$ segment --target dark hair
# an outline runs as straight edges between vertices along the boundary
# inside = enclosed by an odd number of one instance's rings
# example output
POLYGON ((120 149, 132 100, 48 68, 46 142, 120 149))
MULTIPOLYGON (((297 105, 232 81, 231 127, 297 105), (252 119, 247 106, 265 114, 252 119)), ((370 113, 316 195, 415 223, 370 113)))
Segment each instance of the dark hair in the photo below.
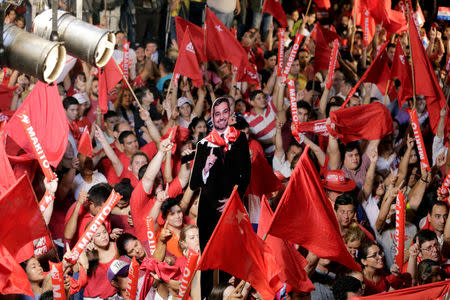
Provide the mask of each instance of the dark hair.
POLYGON ((358 253, 358 257, 360 261, 363 259, 367 259, 368 251, 369 248, 373 246, 376 246, 380 248, 381 251, 382 249, 382 247, 375 241, 372 241, 365 243, 360 247, 360 251, 358 253))
POLYGON ((91 187, 88 193, 88 199, 96 206, 101 206, 108 198, 112 191, 112 187, 109 184, 105 183, 99 183, 91 187))
POLYGON ((124 233, 120 235, 116 241, 117 251, 118 249, 119 255, 120 256, 127 256, 127 251, 125 250, 125 246, 129 241, 138 240, 135 236, 129 233, 124 233))
POLYGON ((341 97, 337 96, 335 96, 333 97, 337 100, 333 102, 329 102, 326 107, 326 117, 329 117, 330 113, 332 107, 341 107, 344 101, 341 97))
POLYGON ((429 259, 425 259, 418 264, 417 274, 419 283, 420 285, 424 284, 431 283, 431 279, 430 276, 432 272, 432 267, 436 266, 440 267, 439 263, 429 259))
POLYGON ((174 64, 172 60, 166 57, 163 57, 161 60, 160 65, 166 73, 170 73, 172 72, 174 68, 174 64))
POLYGON ((264 53, 264 59, 269 59, 270 57, 277 56, 277 53, 274 51, 270 50, 266 50, 264 53))
POLYGON ((242 130, 250 127, 250 126, 246 120, 241 116, 236 116, 236 123, 232 125, 235 128, 239 130, 242 130))
POLYGON ((50 290, 48 291, 47 291, 41 294, 39 298, 37 299, 42 300, 51 300, 55 299, 53 297, 53 292, 54 291, 50 290))
POLYGON ((166 219, 168 215, 171 208, 177 205, 179 206, 180 204, 180 200, 175 198, 170 198, 168 199, 162 203, 161 208, 161 213, 163 218, 166 219))
POLYGON ((133 191, 133 187, 129 178, 123 178, 121 181, 114 186, 114 190, 122 196, 122 200, 128 202, 130 201, 131 195, 133 191))
POLYGON ((319 93, 321 93, 321 83, 319 81, 315 81, 311 80, 307 82, 306 87, 305 87, 307 91, 309 91, 313 90, 313 89, 319 93))
POLYGON ((231 285, 227 283, 219 283, 219 284, 213 287, 210 294, 207 298, 207 300, 223 300, 223 294, 226 288, 227 288, 231 285))
POLYGON ((143 178, 149 164, 147 164, 143 166, 139 169, 138 175, 138 179, 141 180, 143 178))
POLYGON ((345 157, 345 154, 348 152, 355 151, 353 150, 357 149, 359 155, 361 155, 360 145, 358 141, 352 141, 354 142, 350 142, 345 145, 343 144, 340 145, 341 160, 344 161, 345 157))
POLYGON ((419 246, 421 249, 422 244, 429 241, 437 240, 437 236, 435 232, 428 229, 424 229, 420 231, 419 231, 414 238, 414 242, 415 241, 418 239, 419 246))
POLYGON ((353 205, 354 209, 352 210, 355 212, 357 208, 357 204, 356 200, 351 193, 345 192, 347 193, 345 193, 341 195, 336 198, 334 206, 334 210, 337 211, 340 205, 353 205))
POLYGON ((104 121, 105 121, 110 118, 114 117, 118 117, 118 115, 115 111, 109 110, 104 114, 104 117, 103 115, 104 121))
POLYGON ((304 109, 308 111, 308 113, 311 113, 312 109, 311 105, 308 102, 301 100, 297 102, 297 108, 300 109, 300 108, 304 109))
POLYGON ((195 116, 197 117, 194 117, 188 127, 189 131, 190 129, 191 134, 193 134, 194 129, 200 122, 204 122, 206 124, 205 118, 201 117, 195 116))
POLYGON ((119 143, 123 144, 124 143, 124 139, 131 135, 133 135, 135 134, 131 131, 123 131, 119 136, 118 141, 119 139, 119 143))
POLYGON ((212 108, 212 112, 214 112, 215 107, 216 107, 223 103, 227 103, 228 108, 230 108, 230 105, 229 101, 227 97, 220 97, 216 99, 213 104, 212 108))
POLYGON ((347 300, 347 292, 351 292, 355 293, 361 290, 362 290, 362 285, 360 281, 354 277, 350 276, 344 276, 342 277, 337 279, 332 288, 333 295, 336 300, 347 300))
POLYGON ((386 47, 386 49, 392 48, 396 48, 396 44, 392 43, 389 43, 386 47))
POLYGON ((261 90, 256 90, 251 92, 250 92, 249 96, 249 100, 251 101, 255 100, 256 96, 259 94, 263 94, 265 93, 261 90))
POLYGON ((437 200, 438 199, 433 199, 430 204, 429 207, 428 213, 429 213, 431 217, 433 209, 436 206, 440 206, 445 207, 447 211, 449 210, 445 202, 437 200))
POLYGON ((137 98, 142 105, 142 99, 145 95, 145 94, 149 89, 146 87, 145 86, 137 88, 134 92, 137 98))
POLYGON ((76 105, 78 106, 79 104, 77 100, 73 97, 69 96, 71 97, 66 97, 63 101, 63 106, 66 111, 71 105, 76 105))

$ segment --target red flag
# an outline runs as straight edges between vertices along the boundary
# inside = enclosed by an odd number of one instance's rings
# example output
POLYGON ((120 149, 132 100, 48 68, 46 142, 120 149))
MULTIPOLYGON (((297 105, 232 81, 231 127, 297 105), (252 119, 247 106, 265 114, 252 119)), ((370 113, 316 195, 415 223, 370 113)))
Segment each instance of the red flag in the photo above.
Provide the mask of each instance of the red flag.
POLYGON ((331 88, 333 81, 334 72, 336 67, 337 61, 337 57, 339 53, 338 50, 339 44, 337 39, 336 38, 333 42, 333 46, 331 54, 330 59, 328 70, 326 86, 328 89, 332 89, 331 88))
MULTIPOLYGON (((409 28, 410 38, 411 42, 410 49, 414 67, 414 73, 415 89, 416 95, 424 95, 426 99, 430 122, 434 134, 435 133, 440 119, 440 110, 445 104, 445 97, 438 83, 432 66, 426 53, 414 24, 410 21, 409 28)), ((410 20, 412 20, 411 11, 410 12, 410 20)))
POLYGON ((176 16, 175 19, 177 38, 178 41, 182 41, 186 29, 189 25, 192 42, 194 47, 197 51, 196 53, 199 61, 203 62, 207 61, 204 44, 205 44, 205 37, 204 32, 202 28, 180 17, 176 16))
POLYGON ((392 83, 395 78, 400 81, 401 85, 398 91, 399 107, 402 107, 404 102, 409 98, 413 96, 412 85, 411 73, 411 69, 408 61, 404 54, 403 50, 399 41, 397 41, 395 52, 391 68, 391 73, 390 77, 392 83))
MULTIPOLYGON (((308 264, 305 258, 297 251, 292 243, 270 235, 267 235, 265 242, 272 250, 276 254, 275 257, 276 262, 281 268, 280 278, 282 282, 285 282, 292 286, 296 292, 309 292, 315 289, 313 285, 304 269, 307 264, 308 264)), ((264 196, 261 201, 261 208, 258 229, 258 236, 263 237, 268 231, 273 215, 273 213, 266 198, 264 196)))
POLYGON ((4 85, 0 85, 0 111, 4 112, 5 111, 9 111, 11 106, 11 102, 13 97, 13 93, 17 87, 18 86, 10 87, 4 85))
POLYGON ((404 260, 405 240, 405 221, 406 207, 405 198, 402 192, 399 189, 396 204, 396 228, 394 237, 395 245, 395 263, 399 266, 400 270, 402 269, 404 260))
POLYGON ((21 294, 28 295, 34 297, 31 287, 30 283, 26 274, 22 267, 16 262, 14 258, 4 246, 0 243, 0 294, 6 295, 9 294, 21 294))
POLYGON ((113 58, 111 58, 105 66, 100 70, 99 81, 99 87, 98 96, 99 106, 103 115, 108 111, 108 100, 107 96, 109 91, 113 89, 115 86, 123 77, 121 72, 117 66, 113 58))
POLYGON ((52 283, 53 295, 53 299, 58 300, 65 300, 66 298, 64 286, 63 271, 63 264, 62 262, 58 263, 54 263, 50 261, 49 263, 50 265, 50 270, 52 283))
POLYGON ((172 133, 171 140, 171 142, 175 144, 172 148, 172 154, 175 154, 178 145, 186 141, 189 136, 190 136, 190 132, 189 129, 182 127, 177 125, 168 129, 165 135, 161 137, 161 141, 168 138, 172 133))
POLYGON ((293 242, 305 248, 321 258, 326 258, 337 262, 354 270, 361 270, 360 266, 353 260, 347 249, 341 236, 339 226, 334 212, 322 186, 320 177, 313 163, 308 155, 309 146, 304 151, 292 174, 288 185, 278 205, 272 220, 268 233, 279 238, 293 242), (297 220, 298 224, 294 225, 292 220, 297 220))
POLYGON ((341 107, 345 107, 348 102, 353 95, 359 87, 360 84, 364 82, 370 82, 376 84, 381 93, 385 94, 387 83, 390 77, 389 58, 385 49, 386 49, 388 42, 382 45, 377 56, 376 57, 358 82, 350 91, 341 107))
MULTIPOLYGON (((247 53, 239 42, 222 22, 208 9, 206 9, 206 46, 205 44, 208 60, 225 60, 240 68, 248 59, 248 55, 247 53)), ((243 70, 239 70, 239 72, 243 72, 243 70)))
MULTIPOLYGON (((331 49, 329 45, 336 38, 341 39, 335 32, 328 30, 318 23, 317 23, 311 33, 311 38, 315 39, 315 49, 314 68, 314 72, 316 73, 323 70, 327 70, 329 65, 329 61, 331 56, 331 49)), ((339 68, 339 64, 337 61, 336 67, 339 68)))
POLYGON ((47 231, 45 223, 41 213, 32 187, 27 175, 23 175, 8 191, 3 194, 0 200, 0 219, 3 220, 0 232, 0 243, 8 249, 9 253, 21 262, 29 258, 33 255, 33 247, 31 247, 31 253, 21 253, 20 260, 17 256, 20 250, 29 243, 36 239, 40 238, 47 235, 47 231))
POLYGON ((1 169, 0 176, 0 195, 2 195, 6 190, 12 186, 15 180, 15 176, 13 170, 6 154, 6 152, 4 146, 4 136, 0 134, 0 171, 1 169))
POLYGON ((428 170, 426 171, 431 171, 430 165, 428 159, 425 147, 424 141, 420 127, 419 121, 418 120, 417 113, 415 109, 408 111, 410 117, 411 123, 411 127, 412 127, 416 142, 418 152, 421 163, 421 166, 426 168, 428 170))
POLYGON ((183 275, 181 280, 180 282, 180 286, 178 294, 177 299, 181 300, 185 299, 188 293, 187 293, 189 289, 189 286, 194 275, 199 255, 200 254, 190 249, 188 251, 188 255, 186 265, 183 271, 183 275))
POLYGON ((285 13, 283 9, 279 0, 265 0, 262 11, 263 13, 266 12, 270 14, 279 22, 281 27, 286 28, 288 27, 287 20, 285 13))
POLYGON ((450 288, 450 278, 448 280, 412 287, 374 295, 370 296, 362 297, 352 297, 351 300, 373 300, 392 299, 401 300, 424 299, 445 299, 449 296, 450 288))
POLYGON ((20 162, 32 160, 36 158, 34 152, 33 147, 30 143, 23 129, 18 115, 25 112, 28 115, 37 137, 41 137, 40 141, 43 152, 45 153, 49 163, 56 168, 62 158, 67 147, 69 131, 68 121, 56 85, 49 85, 39 81, 28 95, 23 103, 9 121, 6 126, 5 130, 7 134, 13 141, 7 141, 7 143, 15 142, 21 148, 25 150, 26 154, 15 156, 18 153, 8 153, 10 157, 13 161, 20 162))
POLYGON ((361 139, 372 140, 380 139, 393 131, 393 124, 390 112, 386 106, 379 102, 375 102, 365 105, 361 105, 353 107, 344 108, 330 113, 331 122, 336 126, 333 130, 330 125, 327 125, 329 133, 333 136, 339 138, 344 144, 361 139), (372 120, 377 120, 376 125, 372 120))
POLYGON ((327 10, 331 7, 330 0, 314 0, 314 1, 319 8, 323 8, 327 10))
POLYGON ((89 132, 88 128, 86 126, 79 141, 78 149, 78 153, 79 152, 87 156, 92 157, 93 155, 93 149, 89 132))
POLYGON ((193 45, 191 36, 190 31, 189 25, 184 32, 184 36, 179 46, 179 52, 175 67, 173 73, 183 75, 191 79, 194 85, 199 88, 203 85, 203 79, 201 71, 199 67, 199 63, 197 59, 197 54, 198 50, 193 45))
POLYGON ((136 298, 139 273, 139 264, 136 259, 137 258, 133 257, 129 268, 127 282, 126 295, 128 300, 133 300, 136 298))
POLYGON ((254 232, 248 216, 238 194, 236 187, 235 187, 218 222, 216 227, 203 252, 199 263, 197 267, 198 270, 219 269, 248 282, 261 294, 264 300, 270 300, 274 298, 275 293, 283 286, 278 277, 280 271, 270 250, 260 238, 254 232))

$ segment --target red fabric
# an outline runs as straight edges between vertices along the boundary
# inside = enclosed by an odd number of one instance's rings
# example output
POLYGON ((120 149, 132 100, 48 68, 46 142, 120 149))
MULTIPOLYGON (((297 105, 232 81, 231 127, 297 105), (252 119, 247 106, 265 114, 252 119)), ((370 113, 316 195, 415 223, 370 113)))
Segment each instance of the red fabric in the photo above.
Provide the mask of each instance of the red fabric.
POLYGON ((284 11, 279 0, 265 0, 263 7, 262 12, 266 12, 270 14, 280 23, 281 27, 287 28, 288 26, 287 19, 284 11))
POLYGON ((17 87, 18 86, 10 87, 4 85, 0 85, 0 111, 4 112, 5 111, 9 111, 10 109, 10 107, 13 96, 14 91, 17 87))
MULTIPOLYGON (((336 38, 340 39, 338 35, 334 32, 328 30, 318 23, 317 23, 313 30, 311 34, 311 38, 315 39, 316 46, 314 62, 314 72, 316 73, 323 70, 328 70, 330 57, 332 51, 329 45, 332 41, 336 38)), ((336 69, 340 66, 338 62, 336 62, 336 69)))
POLYGON ((47 235, 47 229, 42 216, 32 187, 27 176, 23 175, 8 191, 3 194, 0 200, 0 219, 3 220, 2 227, 0 234, 0 240, 2 245, 8 249, 9 253, 11 253, 19 263, 33 256, 33 247, 29 247, 27 253, 21 253, 21 258, 17 257, 19 250, 34 240, 47 235))
POLYGON ((106 299, 112 296, 118 291, 112 286, 107 277, 107 272, 112 262, 117 258, 113 258, 112 260, 106 263, 99 263, 95 271, 89 276, 83 293, 83 297, 88 298, 94 298, 98 297, 104 299, 106 299))
POLYGON ((166 139, 172 134, 171 138, 171 142, 175 144, 172 148, 172 154, 175 154, 178 144, 185 142, 190 135, 190 133, 189 129, 182 127, 177 125, 168 129, 165 135, 161 137, 161 141, 166 139))
POLYGON ((264 152, 260 144, 256 140, 251 140, 259 146, 259 151, 253 151, 251 166, 251 175, 250 183, 246 193, 256 195, 260 197, 263 195, 269 195, 273 192, 283 189, 283 185, 279 179, 275 175, 272 168, 265 157, 264 152))
POLYGON ((150 272, 156 274, 162 281, 167 282, 172 279, 173 280, 180 280, 182 277, 182 271, 176 266, 172 266, 164 262, 159 261, 153 258, 145 257, 139 269, 145 271, 145 276, 143 284, 141 291, 140 299, 144 299, 151 287, 153 282, 153 278, 150 274, 150 272))
POLYGON ((411 128, 412 128, 416 143, 417 147, 418 154, 421 162, 421 167, 425 167, 427 171, 431 171, 430 163, 429 162, 426 151, 425 146, 424 140, 422 134, 416 111, 415 109, 411 110, 408 109, 409 116, 411 121, 411 128))
POLYGON ((192 38, 190 32, 190 27, 188 26, 185 31, 183 38, 179 46, 179 52, 175 67, 173 73, 183 75, 191 79, 194 85, 199 88, 203 85, 203 79, 201 71, 199 66, 199 62, 197 56, 198 48, 197 50, 192 42, 192 38))
POLYGON ((50 262, 49 261, 50 267, 50 271, 52 283, 53 295, 53 299, 58 300, 65 300, 66 298, 64 286, 63 271, 63 264, 62 262, 56 263, 50 262))
POLYGON ((355 24, 361 27, 363 31, 363 40, 364 46, 368 46, 373 39, 375 32, 375 27, 376 23, 371 11, 372 6, 370 2, 366 0, 355 0, 352 11, 352 15, 356 20, 355 24))
POLYGON ((405 234, 405 226, 406 206, 405 197, 400 190, 398 193, 396 204, 396 228, 394 237, 395 247, 395 262, 399 267, 401 271, 404 262, 405 234))
POLYGON ((108 63, 100 70, 99 81, 98 100, 99 104, 102 114, 106 113, 108 109, 108 92, 113 89, 118 82, 122 79, 122 75, 112 56, 108 63))
POLYGON ((272 223, 268 231, 271 235, 296 243, 317 255, 318 257, 330 259, 346 266, 354 270, 361 270, 361 267, 353 260, 346 247, 341 236, 339 226, 331 204, 326 195, 318 173, 308 154, 309 146, 304 151, 292 174, 288 185, 279 203, 273 218, 272 223), (293 219, 299 222, 298 226, 292 226, 293 219))
POLYGON ((134 300, 136 297, 139 273, 140 266, 135 257, 133 257, 131 263, 129 267, 128 276, 128 282, 126 290, 126 297, 131 300, 134 300))
MULTIPOLYGON (((205 139, 214 144, 218 146, 223 147, 225 146, 225 151, 228 150, 228 143, 226 143, 225 139, 220 136, 216 129, 213 129, 208 135, 205 139)), ((228 128, 228 132, 226 133, 226 137, 229 142, 235 142, 239 136, 240 135, 240 131, 231 126, 229 127, 228 128)))
POLYGON ((238 67, 238 74, 237 78, 241 77, 244 71, 241 67, 247 65, 248 57, 247 53, 239 42, 223 23, 208 9, 206 9, 206 46, 205 44, 208 60, 224 60, 232 63, 233 65, 238 67))
MULTIPOLYGON (((275 258, 276 263, 280 266, 281 272, 279 276, 282 282, 288 283, 297 292, 309 292, 315 289, 313 285, 304 269, 308 263, 304 257, 297 251, 292 243, 270 235, 268 235, 264 242, 272 249, 273 253, 276 253, 275 258)), ((264 196, 261 201, 261 207, 258 228, 258 236, 263 237, 267 232, 269 228, 273 213, 266 198, 264 196)))
POLYGON ((0 171, 1 169, 0 176, 0 195, 1 195, 5 192, 11 187, 15 180, 15 178, 13 170, 7 156, 4 146, 4 137, 2 134, 0 137, 0 171))
POLYGON ((26 113, 31 121, 31 124, 34 129, 44 152, 49 162, 53 167, 57 167, 64 154, 67 147, 69 131, 68 122, 57 87, 54 85, 48 85, 39 81, 25 99, 23 103, 9 121, 6 126, 5 130, 9 137, 21 148, 25 150, 26 154, 15 156, 18 153, 8 153, 13 161, 21 161, 34 160, 35 158, 33 147, 29 142, 18 115, 22 113, 26 113))
POLYGON ((331 7, 331 5, 330 0, 314 0, 314 1, 319 8, 323 8, 327 10, 331 7))
POLYGON ((230 197, 213 233, 204 250, 200 261, 197 267, 198 270, 219 269, 248 282, 262 295, 263 299, 273 299, 276 293, 282 286, 278 276, 280 270, 268 246, 254 232, 248 216, 235 187, 230 197))
POLYGON ((394 79, 398 79, 400 81, 401 85, 398 91, 398 95, 399 105, 400 109, 402 107, 405 101, 413 95, 411 73, 411 69, 408 61, 404 54, 403 50, 399 41, 397 41, 395 52, 391 68, 391 73, 390 78, 392 83, 394 79))
MULTIPOLYGON (((431 64, 421 41, 416 28, 413 22, 410 22, 409 29, 411 43, 410 48, 414 66, 414 74, 416 94, 420 94, 426 96, 427 108, 429 114, 430 124, 434 134, 436 132, 440 117, 440 110, 445 104, 445 97, 438 83, 431 64)), ((449 120, 447 117, 447 128, 449 120)), ((409 19, 413 19, 411 15, 409 19)))
POLYGON ((429 284, 412 287, 404 289, 397 290, 385 293, 364 297, 352 297, 353 300, 360 300, 393 299, 400 300, 423 299, 443 299, 439 297, 448 295, 450 288, 450 279, 447 280, 429 284))
POLYGON ((342 107, 345 107, 351 97, 356 91, 361 83, 366 82, 370 82, 376 84, 381 93, 385 95, 386 87, 387 83, 390 77, 389 58, 385 50, 388 43, 382 45, 377 56, 355 86, 351 89, 345 101, 342 105, 342 107))
POLYGON ((392 118, 388 109, 386 106, 379 102, 375 102, 370 104, 340 109, 330 113, 330 118, 335 127, 334 131, 328 124, 327 126, 330 134, 335 137, 339 138, 344 144, 361 139, 372 140, 380 139, 393 131, 393 125, 392 118))
POLYGON ((333 46, 330 59, 327 77, 326 86, 329 89, 331 89, 333 81, 334 72, 336 67, 337 61, 337 57, 339 53, 338 51, 339 43, 337 39, 336 38, 333 42, 333 46))
POLYGON ((195 49, 197 50, 196 53, 199 61, 203 62, 207 61, 205 49, 204 45, 205 43, 204 33, 204 29, 176 15, 175 19, 177 38, 178 41, 182 41, 186 28, 189 26, 191 36, 191 40, 193 44, 195 49))
POLYGON ((93 155, 93 149, 89 132, 90 131, 86 128, 83 132, 79 142, 78 148, 78 152, 79 152, 87 156, 92 157, 93 155))
POLYGON ((16 262, 14 258, 3 245, 0 244, 0 293, 5 295, 10 294, 21 294, 28 295, 34 298, 30 283, 26 274, 22 267, 16 262))
POLYGON ((190 285, 191 280, 195 273, 195 269, 198 261, 199 253, 196 252, 190 249, 188 251, 188 256, 186 262, 184 263, 185 267, 183 270, 180 286, 178 294, 178 299, 182 300, 186 298, 186 295, 188 298, 189 283, 190 285))

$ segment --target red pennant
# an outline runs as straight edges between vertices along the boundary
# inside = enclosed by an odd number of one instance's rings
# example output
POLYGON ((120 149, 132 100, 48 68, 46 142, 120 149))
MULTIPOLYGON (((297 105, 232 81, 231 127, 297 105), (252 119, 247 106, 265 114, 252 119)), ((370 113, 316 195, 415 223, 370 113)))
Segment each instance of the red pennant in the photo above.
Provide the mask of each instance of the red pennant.
POLYGON ((401 271, 402 269, 404 260, 405 240, 405 222, 406 208, 405 197, 399 189, 396 204, 396 228, 394 237, 395 247, 395 262, 399 267, 401 271))
POLYGON ((93 149, 91 141, 91 138, 87 126, 86 126, 79 141, 78 149, 78 153, 79 152, 89 157, 92 157, 93 155, 93 149))
POLYGON ((122 196, 113 190, 107 200, 103 205, 100 210, 89 225, 72 250, 72 254, 68 261, 74 264, 78 261, 80 255, 87 246, 93 237, 93 236, 98 229, 104 222, 111 212, 114 207, 117 203, 122 197, 122 196))
POLYGON ((123 77, 121 72, 117 66, 113 58, 111 58, 105 66, 100 70, 99 81, 99 87, 98 96, 99 106, 103 115, 108 111, 108 94, 123 77))
POLYGON ((280 24, 280 26, 284 28, 288 27, 287 19, 284 11, 279 0, 265 0, 262 11, 263 13, 266 12, 272 15, 280 24))
POLYGON ((147 236, 148 241, 150 250, 150 254, 153 255, 153 254, 156 249, 157 244, 155 231, 154 228, 154 221, 152 217, 147 216, 146 218, 147 236))
POLYGON ((282 74, 284 58, 284 42, 285 32, 285 28, 279 28, 278 33, 278 41, 279 39, 278 48, 278 54, 277 59, 278 57, 277 66, 277 76, 281 76, 282 74))
POLYGON ((49 263, 50 265, 50 270, 52 283, 53 295, 53 299, 58 300, 65 300, 66 298, 64 286, 63 270, 63 266, 62 262, 58 263, 54 263, 50 261, 49 263))
MULTIPOLYGON (((314 61, 314 72, 316 73, 323 70, 327 70, 329 66, 329 62, 331 55, 331 49, 329 45, 331 43, 336 39, 340 40, 340 37, 334 32, 328 30, 318 23, 317 23, 314 28, 311 34, 311 38, 313 38, 316 44, 315 56, 314 61)), ((338 62, 336 65, 337 69, 339 66, 338 62)))
POLYGON ((442 185, 439 190, 439 194, 443 195, 445 196, 449 194, 450 182, 450 170, 447 174, 445 179, 442 185))
POLYGON ((262 295, 263 299, 273 299, 277 291, 281 288, 282 284, 278 277, 280 271, 270 250, 256 234, 253 229, 248 216, 235 188, 231 195, 212 235, 202 254, 197 270, 219 269, 248 282, 262 295))
POLYGON ((395 79, 399 80, 401 84, 398 93, 399 107, 401 108, 406 100, 413 96, 411 73, 411 69, 406 57, 404 54, 403 50, 399 41, 397 41, 395 52, 393 59, 391 70, 391 83, 395 79))
POLYGON ((326 195, 319 175, 313 163, 308 155, 309 146, 304 151, 292 174, 288 185, 278 205, 270 227, 268 233, 279 238, 293 242, 305 248, 321 258, 326 258, 344 265, 354 270, 361 270, 361 267, 352 258, 347 249, 341 236, 339 226, 331 204, 326 195), (292 220, 298 220, 298 226, 292 226, 292 220))
POLYGON ((197 54, 198 50, 194 47, 191 36, 190 31, 189 25, 184 32, 184 36, 179 46, 179 52, 175 67, 173 73, 183 75, 191 79, 194 85, 199 88, 203 85, 203 79, 201 71, 199 67, 199 63, 197 59, 197 54))
POLYGON ((431 170, 427 155, 423 138, 418 119, 416 110, 412 110, 408 111, 410 117, 411 123, 411 127, 412 127, 415 138, 419 156, 421 163, 422 167, 424 167, 429 171, 431 170))
MULTIPOLYGON (((49 163, 56 168, 61 160, 66 150, 68 141, 69 131, 68 121, 56 85, 49 85, 39 81, 28 95, 23 103, 9 121, 6 126, 5 131, 9 137, 21 148, 28 154, 18 156, 14 153, 7 152, 14 162, 22 162, 36 159, 35 153, 33 147, 24 131, 19 128, 22 128, 21 121, 17 115, 25 113, 29 116, 30 124, 34 129, 36 137, 41 137, 40 142, 41 150, 45 153, 49 163)), ((13 141, 7 141, 7 143, 11 143, 13 141)))
POLYGON ((199 255, 200 254, 190 249, 189 250, 186 264, 180 284, 180 286, 178 294, 177 299, 181 300, 185 299, 188 294, 190 284, 195 272, 199 255))
POLYGON ((196 53, 199 61, 203 62, 207 61, 204 44, 205 44, 205 39, 204 30, 200 27, 180 17, 176 16, 175 19, 177 38, 178 41, 182 41, 186 29, 189 25, 192 41, 194 47, 197 51, 196 53))
POLYGON ((327 79, 326 86, 330 90, 333 82, 334 72, 336 67, 337 61, 339 43, 337 39, 336 38, 333 42, 333 46, 330 58, 330 63, 329 63, 327 79))
POLYGON ((286 81, 287 76, 288 77, 291 68, 295 58, 300 47, 300 45, 303 39, 303 35, 302 35, 299 33, 297 33, 296 36, 295 41, 289 56, 282 74, 282 81, 283 85, 286 81))
POLYGON ((138 281, 139 277, 139 264, 137 261, 135 257, 133 257, 131 263, 129 267, 127 282, 126 295, 126 299, 133 300, 136 298, 138 281))
MULTIPOLYGON (((276 263, 281 267, 280 280, 287 283, 297 292, 304 292, 308 293, 314 289, 313 285, 304 269, 308 263, 304 257, 297 251, 292 243, 270 235, 267 235, 265 243, 272 249, 273 253, 278 253, 275 257, 276 263)), ((261 202, 261 208, 258 229, 258 236, 263 237, 268 231, 273 215, 273 213, 265 196, 263 196, 261 202)))

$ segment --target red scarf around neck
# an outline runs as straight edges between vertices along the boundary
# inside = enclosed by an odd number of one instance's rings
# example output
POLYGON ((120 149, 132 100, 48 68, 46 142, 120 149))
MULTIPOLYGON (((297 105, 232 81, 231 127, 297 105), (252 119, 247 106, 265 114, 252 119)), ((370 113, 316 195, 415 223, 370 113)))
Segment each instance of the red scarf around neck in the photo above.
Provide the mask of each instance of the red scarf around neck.
MULTIPOLYGON (((221 147, 225 147, 225 151, 227 151, 229 147, 228 143, 221 136, 216 129, 213 129, 208 135, 205 139, 214 144, 221 147)), ((235 142, 239 136, 240 135, 240 131, 230 126, 227 133, 225 134, 226 138, 229 142, 235 142)))

